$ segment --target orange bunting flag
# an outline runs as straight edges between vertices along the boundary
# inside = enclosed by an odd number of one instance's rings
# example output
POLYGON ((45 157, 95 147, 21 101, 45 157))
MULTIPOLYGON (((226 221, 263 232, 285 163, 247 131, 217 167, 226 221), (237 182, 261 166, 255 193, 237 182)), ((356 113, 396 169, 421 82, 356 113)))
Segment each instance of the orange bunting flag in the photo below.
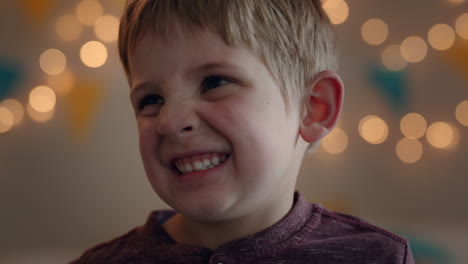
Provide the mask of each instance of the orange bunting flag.
POLYGON ((27 19, 31 20, 32 23, 42 23, 47 17, 49 15, 53 5, 55 4, 56 0, 21 0, 20 2, 26 15, 27 19))
POLYGON ((458 69, 462 76, 463 76, 468 79, 468 40, 457 40, 457 41, 453 47, 444 52, 445 57, 458 69))
POLYGON ((337 212, 351 214, 353 213, 352 207, 353 207, 351 203, 350 204, 349 199, 345 199, 344 197, 331 197, 326 200, 322 201, 322 202, 325 207, 337 212))
POLYGON ((65 100, 67 107, 72 137, 77 143, 81 143, 86 140, 96 118, 98 107, 102 99, 104 92, 102 87, 97 82, 80 78, 82 80, 77 82, 71 91, 66 95, 65 100))
POLYGON ((125 6, 126 0, 113 0, 112 2, 116 4, 119 8, 123 8, 125 6))

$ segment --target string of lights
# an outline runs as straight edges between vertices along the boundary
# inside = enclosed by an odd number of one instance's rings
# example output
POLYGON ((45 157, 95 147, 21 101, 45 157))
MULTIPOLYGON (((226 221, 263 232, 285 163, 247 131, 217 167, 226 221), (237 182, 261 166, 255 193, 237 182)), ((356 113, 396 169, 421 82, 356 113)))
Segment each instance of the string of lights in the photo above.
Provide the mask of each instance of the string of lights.
MULTIPOLYGON (((64 98, 75 88, 76 78, 73 70, 67 62, 67 56, 61 49, 51 48, 42 52, 39 57, 39 67, 46 74, 47 83, 38 85, 30 90, 27 103, 22 103, 18 100, 11 98, 5 100, 0 103, 0 134, 10 131, 23 120, 26 112, 31 119, 38 122, 45 122, 53 118, 57 100, 64 98)), ((105 15, 105 9, 98 0, 82 0, 77 5, 73 13, 61 15, 55 22, 55 32, 59 39, 65 43, 77 42, 86 28, 92 29, 97 40, 88 41, 80 46, 79 55, 82 63, 90 69, 95 69, 105 65, 109 55, 106 44, 114 43, 118 36, 119 19, 112 15, 105 15)), ((409 36, 403 40, 401 44, 388 44, 382 51, 380 61, 387 70, 396 72, 404 70, 410 63, 415 64, 421 62, 427 57, 429 46, 438 51, 447 51, 455 44, 457 36, 462 39, 468 39, 468 13, 463 13, 455 21, 453 27, 448 24, 435 24, 428 31, 420 36, 409 36)), ((400 160, 405 163, 414 163, 422 159, 424 148, 421 142, 424 137, 431 146, 437 149, 447 149, 455 146, 460 140, 460 129, 453 123, 438 121, 429 125, 422 113, 408 113, 402 117, 399 125, 403 137, 395 145, 395 153, 400 160)), ((378 115, 367 115, 359 121, 357 128, 360 135, 364 141, 374 145, 381 144, 387 140, 389 133, 389 124, 378 115)), ((388 24, 380 18, 371 18, 361 25, 361 38, 370 46, 383 46, 389 38, 391 30, 388 24)), ((321 148, 326 152, 332 154, 343 153, 347 148, 350 140, 344 128, 336 127, 331 132, 321 143, 321 148)), ((345 0, 323 0, 322 4, 332 23, 337 26, 346 22, 350 12, 350 7, 345 0)), ((468 126, 468 100, 462 100, 455 108, 454 114, 459 123, 463 126, 468 126)), ((460 4, 465 0, 446 0, 453 4, 460 4)))

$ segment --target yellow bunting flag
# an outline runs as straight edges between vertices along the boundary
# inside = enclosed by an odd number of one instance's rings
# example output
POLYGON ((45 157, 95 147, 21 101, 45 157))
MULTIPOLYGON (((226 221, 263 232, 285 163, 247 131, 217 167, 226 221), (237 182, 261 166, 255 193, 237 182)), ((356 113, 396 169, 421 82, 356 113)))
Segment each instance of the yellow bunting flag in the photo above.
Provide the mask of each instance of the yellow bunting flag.
POLYGON ((453 47, 444 52, 445 57, 459 70, 462 75, 468 79, 468 40, 458 40, 453 47))
POLYGON ((348 214, 353 214, 353 207, 351 202, 347 199, 341 195, 334 197, 330 197, 327 199, 321 201, 324 207, 325 207, 330 210, 337 212, 348 214))
POLYGON ((123 8, 125 6, 126 0, 113 0, 112 2, 116 4, 119 8, 123 8))
POLYGON ((55 4, 56 0, 21 0, 20 2, 23 8, 28 20, 31 20, 32 23, 41 23, 46 19, 49 14, 52 7, 55 4))
POLYGON ((72 90, 66 95, 65 100, 67 107, 71 131, 73 139, 78 143, 80 143, 86 140, 96 118, 98 107, 102 99, 104 91, 100 85, 95 81, 80 78, 82 81, 77 81, 72 90))

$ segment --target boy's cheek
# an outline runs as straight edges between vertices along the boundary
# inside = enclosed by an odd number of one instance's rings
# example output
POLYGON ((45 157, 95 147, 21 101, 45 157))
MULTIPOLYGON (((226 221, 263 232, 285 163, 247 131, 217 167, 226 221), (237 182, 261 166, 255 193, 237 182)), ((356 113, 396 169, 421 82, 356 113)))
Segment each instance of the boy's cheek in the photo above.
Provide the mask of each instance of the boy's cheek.
POLYGON ((145 117, 137 117, 137 126, 140 139, 141 140, 147 139, 148 136, 152 134, 154 135, 155 134, 154 131, 156 128, 156 121, 153 119, 155 118, 145 117))
POLYGON ((137 127, 140 133, 141 133, 145 126, 145 122, 142 117, 138 117, 137 115, 137 127))

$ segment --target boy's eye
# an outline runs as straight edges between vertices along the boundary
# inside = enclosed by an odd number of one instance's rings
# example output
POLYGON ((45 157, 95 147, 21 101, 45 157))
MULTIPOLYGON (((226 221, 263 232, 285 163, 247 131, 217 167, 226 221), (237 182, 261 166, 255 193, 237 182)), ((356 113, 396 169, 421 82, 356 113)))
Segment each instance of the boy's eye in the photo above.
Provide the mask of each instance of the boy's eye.
POLYGON ((225 85, 231 82, 231 81, 223 77, 219 76, 210 76, 206 78, 205 78, 202 83, 202 91, 205 92, 217 87, 225 85))
POLYGON ((151 105, 159 105, 164 103, 164 99, 162 96, 154 94, 152 94, 144 97, 139 101, 138 106, 140 110, 144 109, 146 106, 151 105))

